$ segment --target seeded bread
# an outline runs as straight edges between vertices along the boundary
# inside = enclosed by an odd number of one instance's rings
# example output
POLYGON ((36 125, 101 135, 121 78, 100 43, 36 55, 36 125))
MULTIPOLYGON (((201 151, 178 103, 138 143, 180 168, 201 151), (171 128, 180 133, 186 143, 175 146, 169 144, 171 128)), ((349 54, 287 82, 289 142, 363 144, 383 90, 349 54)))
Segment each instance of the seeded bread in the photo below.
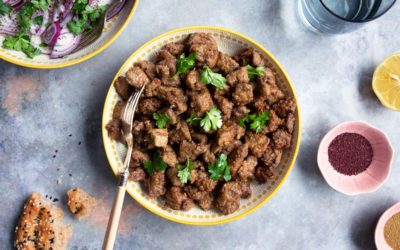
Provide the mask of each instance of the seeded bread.
POLYGON ((67 245, 72 233, 72 228, 63 224, 62 222, 64 215, 62 210, 47 200, 41 199, 41 194, 33 192, 25 204, 23 212, 20 217, 18 225, 16 228, 16 238, 15 245, 17 250, 32 250, 36 249, 51 250, 63 250, 67 248, 67 245))
POLYGON ((72 188, 67 192, 68 200, 68 204, 71 212, 78 218, 82 218, 87 216, 91 213, 97 202, 95 198, 91 196, 80 188, 72 188))

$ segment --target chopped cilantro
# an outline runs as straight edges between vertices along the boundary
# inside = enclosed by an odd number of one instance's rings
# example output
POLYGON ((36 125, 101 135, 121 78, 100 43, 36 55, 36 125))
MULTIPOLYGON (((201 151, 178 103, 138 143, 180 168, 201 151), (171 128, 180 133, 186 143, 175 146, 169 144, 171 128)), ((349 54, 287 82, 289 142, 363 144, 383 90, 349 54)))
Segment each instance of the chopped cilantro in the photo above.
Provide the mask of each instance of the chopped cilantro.
POLYGON ((76 20, 72 20, 68 22, 67 26, 70 32, 74 34, 75 35, 79 35, 83 33, 86 29, 90 29, 91 27, 87 21, 87 20, 82 19, 78 19, 76 20))
POLYGON ((248 75, 250 80, 252 81, 256 80, 261 76, 263 76, 265 71, 264 67, 259 67, 255 68, 250 65, 248 65, 246 66, 248 75))
POLYGON ((19 35, 15 36, 6 36, 2 46, 6 49, 10 49, 14 50, 21 51, 26 54, 29 58, 33 58, 33 57, 38 55, 42 52, 39 49, 34 47, 30 42, 30 37, 27 35, 19 35))
POLYGON ((153 118, 156 122, 156 126, 161 129, 162 128, 163 128, 171 122, 171 120, 167 114, 163 113, 153 113, 153 118))
POLYGON ((207 132, 211 130, 216 130, 222 126, 222 124, 221 111, 215 106, 214 106, 207 112, 206 113, 204 117, 200 122, 200 126, 207 132))
POLYGON ((251 114, 244 117, 239 121, 239 125, 244 128, 249 127, 249 128, 254 130, 258 133, 261 132, 266 123, 269 119, 270 118, 269 113, 270 112, 261 112, 263 113, 255 114, 251 114))
POLYGON ((196 116, 198 115, 192 114, 191 115, 187 120, 187 122, 191 125, 197 124, 200 120, 201 122, 201 117, 196 116))
POLYGON ((153 155, 152 159, 144 163, 144 168, 151 177, 155 172, 160 172, 167 168, 167 164, 163 161, 160 151, 156 151, 153 155))
POLYGON ((42 25, 43 21, 43 16, 38 16, 33 19, 33 23, 37 25, 42 25))
POLYGON ((223 75, 218 73, 214 73, 210 68, 206 66, 201 72, 200 81, 205 84, 210 84, 218 88, 224 88, 225 85, 227 80, 226 79, 223 75))
POLYGON ((230 168, 228 164, 227 157, 225 154, 221 154, 215 162, 214 164, 210 165, 208 165, 208 172, 211 174, 210 177, 213 180, 218 180, 221 178, 222 178, 226 181, 230 181, 231 179, 231 177, 230 168))
POLYGON ((178 59, 176 63, 176 70, 177 68, 176 74, 172 77, 174 78, 182 74, 184 74, 186 73, 195 66, 195 63, 196 53, 194 52, 188 55, 190 56, 186 57, 184 53, 181 54, 178 59))
POLYGON ((191 171, 193 169, 194 163, 189 160, 187 160, 185 166, 179 165, 177 165, 178 170, 179 170, 177 175, 182 183, 185 184, 192 178, 191 171))
POLYGON ((12 6, 8 4, 3 2, 3 0, 0 0, 0 16, 7 15, 11 13, 12 11, 12 6))

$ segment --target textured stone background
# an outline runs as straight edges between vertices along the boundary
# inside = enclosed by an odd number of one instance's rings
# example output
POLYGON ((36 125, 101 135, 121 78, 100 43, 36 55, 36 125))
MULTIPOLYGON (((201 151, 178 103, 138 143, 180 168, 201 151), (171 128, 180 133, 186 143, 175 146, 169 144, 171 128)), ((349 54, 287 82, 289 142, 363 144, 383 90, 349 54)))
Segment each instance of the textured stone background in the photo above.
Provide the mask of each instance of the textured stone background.
POLYGON ((121 36, 105 51, 84 63, 61 70, 39 70, 27 69, 0 61, 0 170, 0 250, 12 248, 13 230, 25 199, 32 192, 40 192, 64 199, 65 191, 72 186, 81 186, 100 199, 100 207, 92 218, 78 223, 66 212, 66 221, 74 226, 74 234, 69 246, 73 249, 100 249, 115 186, 115 179, 108 165, 103 149, 101 135, 101 117, 103 101, 111 80, 128 55, 149 39, 174 28, 192 25, 211 25, 229 28, 245 34, 262 44, 278 58, 289 74, 297 91, 302 111, 303 134, 301 147, 295 167, 280 191, 269 202, 252 214, 238 221, 223 225, 210 227, 186 226, 167 221, 145 210, 127 195, 125 202, 116 249, 331 249, 374 249, 374 228, 381 213, 400 199, 399 179, 400 175, 400 157, 395 156, 391 175, 385 184, 375 193, 353 197, 344 196, 330 188, 323 179, 316 164, 317 147, 323 135, 339 122, 350 120, 364 120, 386 131, 396 150, 400 147, 399 114, 382 107, 372 92, 371 79, 374 68, 386 57, 400 49, 400 3, 383 17, 352 33, 338 36, 329 36, 311 33, 305 29, 297 18, 296 1, 235 0, 223 1, 141 0, 133 19, 121 36), (58 177, 63 181, 60 185, 55 184, 58 177))

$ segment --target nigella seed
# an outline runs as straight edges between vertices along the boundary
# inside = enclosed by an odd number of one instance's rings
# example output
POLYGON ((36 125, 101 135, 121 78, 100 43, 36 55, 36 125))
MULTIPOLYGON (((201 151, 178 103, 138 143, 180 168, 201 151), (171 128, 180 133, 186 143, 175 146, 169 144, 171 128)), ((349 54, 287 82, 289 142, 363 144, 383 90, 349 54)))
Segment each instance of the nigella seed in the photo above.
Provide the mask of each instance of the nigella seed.
POLYGON ((58 202, 60 200, 58 198, 54 198, 53 200, 54 202, 58 202))

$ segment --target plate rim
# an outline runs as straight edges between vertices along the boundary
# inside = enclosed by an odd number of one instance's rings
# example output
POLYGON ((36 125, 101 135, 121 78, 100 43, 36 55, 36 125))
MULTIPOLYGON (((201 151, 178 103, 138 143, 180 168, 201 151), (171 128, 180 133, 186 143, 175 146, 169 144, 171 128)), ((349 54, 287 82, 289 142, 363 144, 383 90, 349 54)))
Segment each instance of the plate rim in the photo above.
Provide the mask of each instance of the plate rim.
POLYGON ((133 0, 135 1, 130 12, 128 16, 117 32, 104 44, 92 52, 84 56, 67 62, 55 64, 38 64, 18 61, 8 57, 0 54, 0 59, 16 65, 28 68, 39 69, 55 69, 62 68, 74 65, 80 63, 89 59, 95 56, 101 52, 114 42, 125 29, 127 25, 131 20, 140 0, 133 0))
POLYGON ((151 212, 165 219, 182 224, 198 226, 207 226, 223 224, 237 220, 250 214, 262 206, 273 197, 286 181, 296 161, 300 146, 301 136, 301 112, 298 103, 298 98, 292 83, 287 73, 275 57, 265 48, 260 44, 252 39, 238 32, 225 28, 214 26, 187 26, 170 30, 155 37, 154 37, 146 42, 137 49, 126 59, 117 72, 110 85, 107 93, 103 108, 102 119, 102 135, 103 145, 109 165, 115 176, 117 173, 111 165, 111 153, 107 150, 105 138, 107 135, 105 127, 107 113, 105 108, 111 97, 110 93, 114 83, 132 58, 138 54, 146 47, 150 44, 169 35, 186 30, 202 30, 206 29, 216 31, 225 32, 240 37, 253 45, 265 53, 276 65, 280 69, 287 80, 290 88, 296 101, 298 117, 298 132, 297 141, 292 159, 289 165, 288 170, 284 175, 281 181, 272 192, 259 203, 252 208, 238 215, 224 219, 215 221, 204 221, 200 222, 196 221, 187 221, 178 219, 159 212, 155 210, 143 203, 138 199, 135 196, 128 188, 127 191, 132 198, 142 206, 151 212))

